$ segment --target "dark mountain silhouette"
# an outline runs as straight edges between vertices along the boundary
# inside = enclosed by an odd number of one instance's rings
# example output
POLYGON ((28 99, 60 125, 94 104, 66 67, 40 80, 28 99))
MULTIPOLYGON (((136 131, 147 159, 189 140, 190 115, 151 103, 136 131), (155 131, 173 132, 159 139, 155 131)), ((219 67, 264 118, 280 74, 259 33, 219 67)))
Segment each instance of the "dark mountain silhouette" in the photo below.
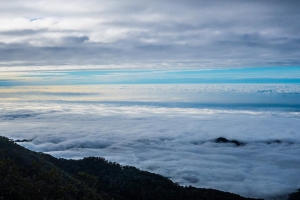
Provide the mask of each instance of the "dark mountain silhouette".
MULTIPOLYGON (((0 199, 20 199, 24 200, 29 199, 83 199, 124 200, 128 199, 132 200, 136 199, 143 200, 156 200, 160 199, 167 200, 193 199, 208 200, 249 200, 252 198, 247 198, 234 194, 211 189, 203 189, 192 187, 184 187, 160 175, 140 170, 134 167, 128 166, 121 166, 120 164, 107 161, 103 158, 95 157, 90 157, 79 160, 58 159, 47 154, 39 153, 31 151, 20 146, 13 141, 0 136, 0 199)), ((292 194, 297 198, 298 193, 292 194)))

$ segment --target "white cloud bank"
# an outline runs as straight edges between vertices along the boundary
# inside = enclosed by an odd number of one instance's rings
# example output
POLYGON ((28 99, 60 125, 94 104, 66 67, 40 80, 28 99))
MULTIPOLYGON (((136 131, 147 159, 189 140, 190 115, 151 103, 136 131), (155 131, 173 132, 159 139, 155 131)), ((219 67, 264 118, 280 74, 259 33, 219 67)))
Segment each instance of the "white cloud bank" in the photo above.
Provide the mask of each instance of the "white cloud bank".
POLYGON ((245 196, 269 198, 287 194, 300 187, 300 157, 300 112, 255 110, 212 109, 135 106, 96 103, 6 102, 2 101, 0 105, 0 128, 3 135, 15 139, 32 139, 32 142, 19 143, 32 150, 46 152, 58 157, 71 158, 81 158, 87 156, 100 156, 125 165, 132 165, 142 169, 161 174, 183 185, 192 185, 198 187, 206 187, 238 193, 245 196), (245 143, 243 147, 234 144, 216 143, 213 140, 219 137, 223 137, 245 143))

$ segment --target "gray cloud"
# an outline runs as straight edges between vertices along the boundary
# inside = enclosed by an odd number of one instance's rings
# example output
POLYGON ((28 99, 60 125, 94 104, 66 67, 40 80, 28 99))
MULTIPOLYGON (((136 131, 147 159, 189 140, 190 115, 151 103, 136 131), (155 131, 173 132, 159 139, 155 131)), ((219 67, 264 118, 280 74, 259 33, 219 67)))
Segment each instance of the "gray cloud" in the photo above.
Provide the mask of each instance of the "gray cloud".
POLYGON ((53 1, 41 1, 35 4, 18 0, 1 6, 1 14, 0 43, 1 61, 8 63, 12 61, 18 61, 25 66, 33 62, 37 65, 84 64, 98 65, 96 64, 128 62, 132 63, 163 62, 189 62, 198 63, 207 66, 226 66, 299 65, 299 39, 300 26, 297 22, 300 17, 297 9, 299 5, 299 1, 291 1, 287 3, 282 1, 196 1, 158 1, 144 2, 129 0, 124 2, 116 1, 91 1, 86 2, 80 1, 69 2, 53 1))

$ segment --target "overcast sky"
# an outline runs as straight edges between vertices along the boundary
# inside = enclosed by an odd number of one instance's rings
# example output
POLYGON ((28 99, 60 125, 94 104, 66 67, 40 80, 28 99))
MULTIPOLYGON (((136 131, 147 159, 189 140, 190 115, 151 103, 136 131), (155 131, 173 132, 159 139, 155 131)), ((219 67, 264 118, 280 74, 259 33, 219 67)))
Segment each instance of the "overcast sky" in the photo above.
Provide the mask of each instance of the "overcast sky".
POLYGON ((163 67, 167 62, 170 66, 193 67, 222 67, 265 66, 300 66, 300 60, 300 1, 254 0, 231 0, 223 1, 185 0, 153 0, 149 1, 127 0, 123 1, 109 0, 77 0, 73 1, 61 0, 43 1, 16 0, 0 2, 0 66, 33 65, 87 65, 110 64, 121 65, 125 63, 136 64, 141 67, 146 66, 150 63, 163 67))

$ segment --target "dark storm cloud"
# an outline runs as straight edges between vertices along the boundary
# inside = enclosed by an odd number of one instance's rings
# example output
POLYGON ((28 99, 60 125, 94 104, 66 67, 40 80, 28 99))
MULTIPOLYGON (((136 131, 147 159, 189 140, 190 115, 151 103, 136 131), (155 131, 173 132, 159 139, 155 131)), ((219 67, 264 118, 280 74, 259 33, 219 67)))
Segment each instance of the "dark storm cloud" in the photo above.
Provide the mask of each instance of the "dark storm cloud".
POLYGON ((18 36, 30 35, 32 36, 36 34, 40 34, 39 33, 47 31, 48 30, 37 30, 39 31, 29 29, 26 29, 22 30, 16 30, 4 31, 0 32, 0 35, 11 36, 11 37, 18 36))
POLYGON ((30 63, 35 63, 39 65, 86 64, 120 63, 125 62, 138 63, 155 62, 159 63, 166 62, 190 62, 202 64, 201 66, 222 66, 285 65, 300 65, 300 24, 296 22, 300 17, 298 9, 300 5, 299 1, 236 1, 200 1, 196 0, 180 1, 160 1, 144 2, 132 0, 122 1, 79 1, 71 2, 65 1, 41 1, 34 5, 29 1, 15 1, 1 6, 0 48, 2 65, 9 65, 9 62, 30 63))

